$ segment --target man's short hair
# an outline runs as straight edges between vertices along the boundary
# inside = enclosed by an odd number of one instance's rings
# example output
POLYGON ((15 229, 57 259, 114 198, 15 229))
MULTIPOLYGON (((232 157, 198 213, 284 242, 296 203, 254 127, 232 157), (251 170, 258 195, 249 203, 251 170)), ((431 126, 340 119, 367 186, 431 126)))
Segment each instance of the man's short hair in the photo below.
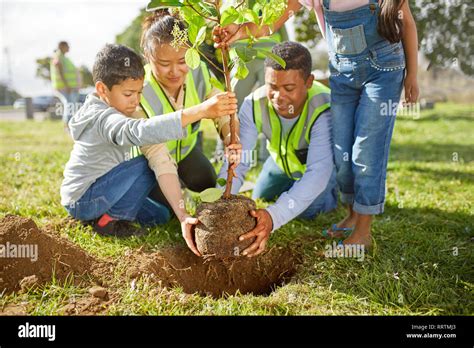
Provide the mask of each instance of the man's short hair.
POLYGON ((139 79, 143 79, 145 74, 142 59, 131 49, 122 45, 112 44, 108 44, 97 54, 93 68, 93 79, 94 83, 101 81, 111 90, 113 86, 119 84, 123 81, 130 78, 135 80, 139 79))
POLYGON ((300 70, 302 73, 304 79, 306 79, 310 76, 312 69, 312 60, 311 55, 308 49, 302 45, 296 42, 286 41, 287 42, 280 43, 274 46, 272 50, 272 53, 282 58, 286 63, 286 67, 284 68, 278 63, 274 60, 267 57, 265 60, 265 67, 269 67, 275 70, 300 70))

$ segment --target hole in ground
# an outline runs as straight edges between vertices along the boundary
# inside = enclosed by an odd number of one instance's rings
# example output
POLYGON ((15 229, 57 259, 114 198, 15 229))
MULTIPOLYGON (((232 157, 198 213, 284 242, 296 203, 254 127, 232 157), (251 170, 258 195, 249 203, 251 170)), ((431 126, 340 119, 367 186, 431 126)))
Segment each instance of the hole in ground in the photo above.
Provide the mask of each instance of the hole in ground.
POLYGON ((133 253, 124 260, 129 266, 127 274, 130 278, 138 278, 142 276, 149 276, 154 280, 161 283, 162 287, 182 287, 185 293, 195 293, 217 297, 235 294, 239 292, 243 294, 268 295, 277 287, 289 281, 295 273, 297 265, 301 263, 301 257, 292 249, 275 246, 259 256, 253 258, 241 257, 237 258, 219 259, 208 258, 204 259, 196 256, 185 246, 165 248, 156 253, 148 254, 143 252, 133 253))

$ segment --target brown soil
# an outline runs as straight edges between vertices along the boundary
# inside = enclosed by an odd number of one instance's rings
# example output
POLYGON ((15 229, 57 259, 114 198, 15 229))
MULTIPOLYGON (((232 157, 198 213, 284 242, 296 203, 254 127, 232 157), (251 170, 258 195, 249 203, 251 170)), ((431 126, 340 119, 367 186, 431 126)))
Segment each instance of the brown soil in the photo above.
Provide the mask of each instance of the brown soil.
POLYGON ((164 249, 159 252, 148 254, 141 252, 133 254, 123 261, 129 265, 127 275, 131 278, 138 278, 142 276, 147 276, 157 281, 164 287, 173 287, 178 286, 182 287, 185 293, 196 293, 218 297, 228 294, 235 294, 239 292, 243 294, 250 293, 257 295, 267 295, 276 287, 289 280, 294 274, 297 266, 301 261, 295 252, 289 248, 275 247, 256 257, 252 258, 244 257, 221 260, 212 258, 205 259, 195 256, 186 246, 164 249))
POLYGON ((8 293, 21 290, 25 291, 32 287, 51 281, 53 275, 60 281, 64 281, 71 273, 75 276, 90 275, 100 283, 100 279, 105 267, 79 247, 56 234, 39 230, 35 223, 30 219, 9 215, 0 220, 0 246, 3 250, 3 256, 0 252, 0 292, 8 293), (24 250, 23 257, 11 257, 12 247, 19 251, 20 245, 24 250), (6 249, 10 249, 10 254, 6 254, 6 249), (35 253, 37 257, 32 257, 35 253))
POLYGON ((215 258, 221 259, 241 256, 243 250, 252 244, 255 238, 242 241, 237 240, 240 236, 252 230, 256 225, 256 219, 250 215, 250 210, 256 209, 256 205, 254 201, 244 196, 232 196, 228 199, 222 198, 215 202, 211 203, 203 203, 197 207, 197 217, 200 222, 196 227, 195 232, 196 245, 201 254, 206 257, 212 256, 215 258))
POLYGON ((109 298, 103 299, 98 298, 94 296, 88 296, 74 300, 70 300, 68 304, 59 309, 59 314, 64 315, 105 315, 109 306, 118 300, 117 296, 113 296, 109 298))

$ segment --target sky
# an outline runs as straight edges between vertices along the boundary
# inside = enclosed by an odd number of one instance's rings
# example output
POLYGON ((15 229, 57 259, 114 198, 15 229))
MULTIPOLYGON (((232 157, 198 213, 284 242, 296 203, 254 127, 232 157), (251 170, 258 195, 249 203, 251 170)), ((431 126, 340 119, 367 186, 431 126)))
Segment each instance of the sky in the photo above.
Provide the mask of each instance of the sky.
POLYGON ((69 56, 76 66, 85 65, 91 70, 96 54, 105 43, 114 43, 116 35, 122 32, 139 13, 139 9, 146 6, 149 0, 31 0, 0 0, 0 81, 4 82, 9 81, 8 64, 11 70, 11 77, 10 86, 24 96, 46 95, 51 93, 51 85, 35 77, 36 69, 36 59, 50 56, 57 46, 58 42, 64 40, 69 42, 70 48, 69 56), (5 54, 5 47, 8 48, 10 65, 5 54))

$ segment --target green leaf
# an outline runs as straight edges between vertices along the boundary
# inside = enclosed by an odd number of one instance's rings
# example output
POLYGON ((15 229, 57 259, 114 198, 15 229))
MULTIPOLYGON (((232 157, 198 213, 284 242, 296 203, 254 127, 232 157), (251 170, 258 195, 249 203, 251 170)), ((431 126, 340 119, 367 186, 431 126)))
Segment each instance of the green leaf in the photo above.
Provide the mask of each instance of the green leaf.
POLYGON ((242 80, 246 78, 248 76, 249 72, 249 71, 246 65, 243 61, 239 60, 237 63, 237 71, 234 77, 237 79, 242 80))
POLYGON ((185 55, 185 60, 187 65, 193 70, 199 67, 200 65, 201 59, 198 50, 194 48, 189 48, 191 49, 188 49, 185 55))
POLYGON ((157 10, 157 9, 173 7, 181 7, 184 5, 178 0, 160 1, 154 0, 149 2, 146 8, 146 12, 151 12, 157 10))
POLYGON ((259 23, 259 18, 258 13, 250 9, 245 9, 241 14, 242 20, 238 22, 240 23, 238 24, 245 22, 251 22, 257 24, 259 23))
POLYGON ((187 28, 188 36, 189 40, 192 45, 194 46, 195 41, 196 43, 197 31, 197 27, 193 25, 191 25, 187 28))
POLYGON ((217 183, 221 186, 225 186, 227 182, 227 180, 223 178, 219 178, 218 180, 217 178, 217 183))
POLYGON ((225 91, 225 87, 224 86, 220 81, 213 77, 211 77, 210 80, 211 85, 216 88, 222 91, 225 91))
POLYGON ((273 24, 279 19, 280 19, 286 9, 287 5, 287 0, 273 0, 264 4, 263 3, 262 12, 262 20, 263 24, 273 27, 273 24))
POLYGON ((201 10, 200 12, 210 17, 217 19, 218 15, 218 13, 216 9, 213 5, 207 4, 202 1, 198 1, 199 7, 200 5, 201 10))
POLYGON ((197 46, 201 45, 204 41, 206 37, 207 27, 208 26, 204 26, 200 28, 197 34, 194 45, 197 46))
POLYGON ((216 188, 210 188, 201 192, 200 195, 199 195, 202 202, 206 202, 211 203, 216 201, 222 197, 223 193, 224 192, 220 189, 216 188))
POLYGON ((233 23, 238 19, 240 15, 236 9, 232 7, 229 7, 222 13, 220 25, 223 26, 225 26, 233 23))
POLYGON ((204 18, 200 16, 188 6, 185 6, 180 8, 180 14, 188 25, 188 26, 191 29, 193 26, 197 34, 199 28, 206 25, 206 22, 204 18))
POLYGON ((192 24, 191 23, 188 27, 188 36, 191 43, 194 47, 200 46, 202 44, 206 37, 207 26, 205 25, 200 27, 192 24))
POLYGON ((259 52, 258 53, 265 55, 267 57, 272 59, 278 63, 285 69, 286 67, 286 62, 280 57, 271 52, 264 49, 255 49, 259 52))
POLYGON ((244 46, 240 46, 235 48, 235 50, 238 56, 243 62, 247 63, 251 61, 256 58, 258 51, 255 49, 250 47, 244 46))

